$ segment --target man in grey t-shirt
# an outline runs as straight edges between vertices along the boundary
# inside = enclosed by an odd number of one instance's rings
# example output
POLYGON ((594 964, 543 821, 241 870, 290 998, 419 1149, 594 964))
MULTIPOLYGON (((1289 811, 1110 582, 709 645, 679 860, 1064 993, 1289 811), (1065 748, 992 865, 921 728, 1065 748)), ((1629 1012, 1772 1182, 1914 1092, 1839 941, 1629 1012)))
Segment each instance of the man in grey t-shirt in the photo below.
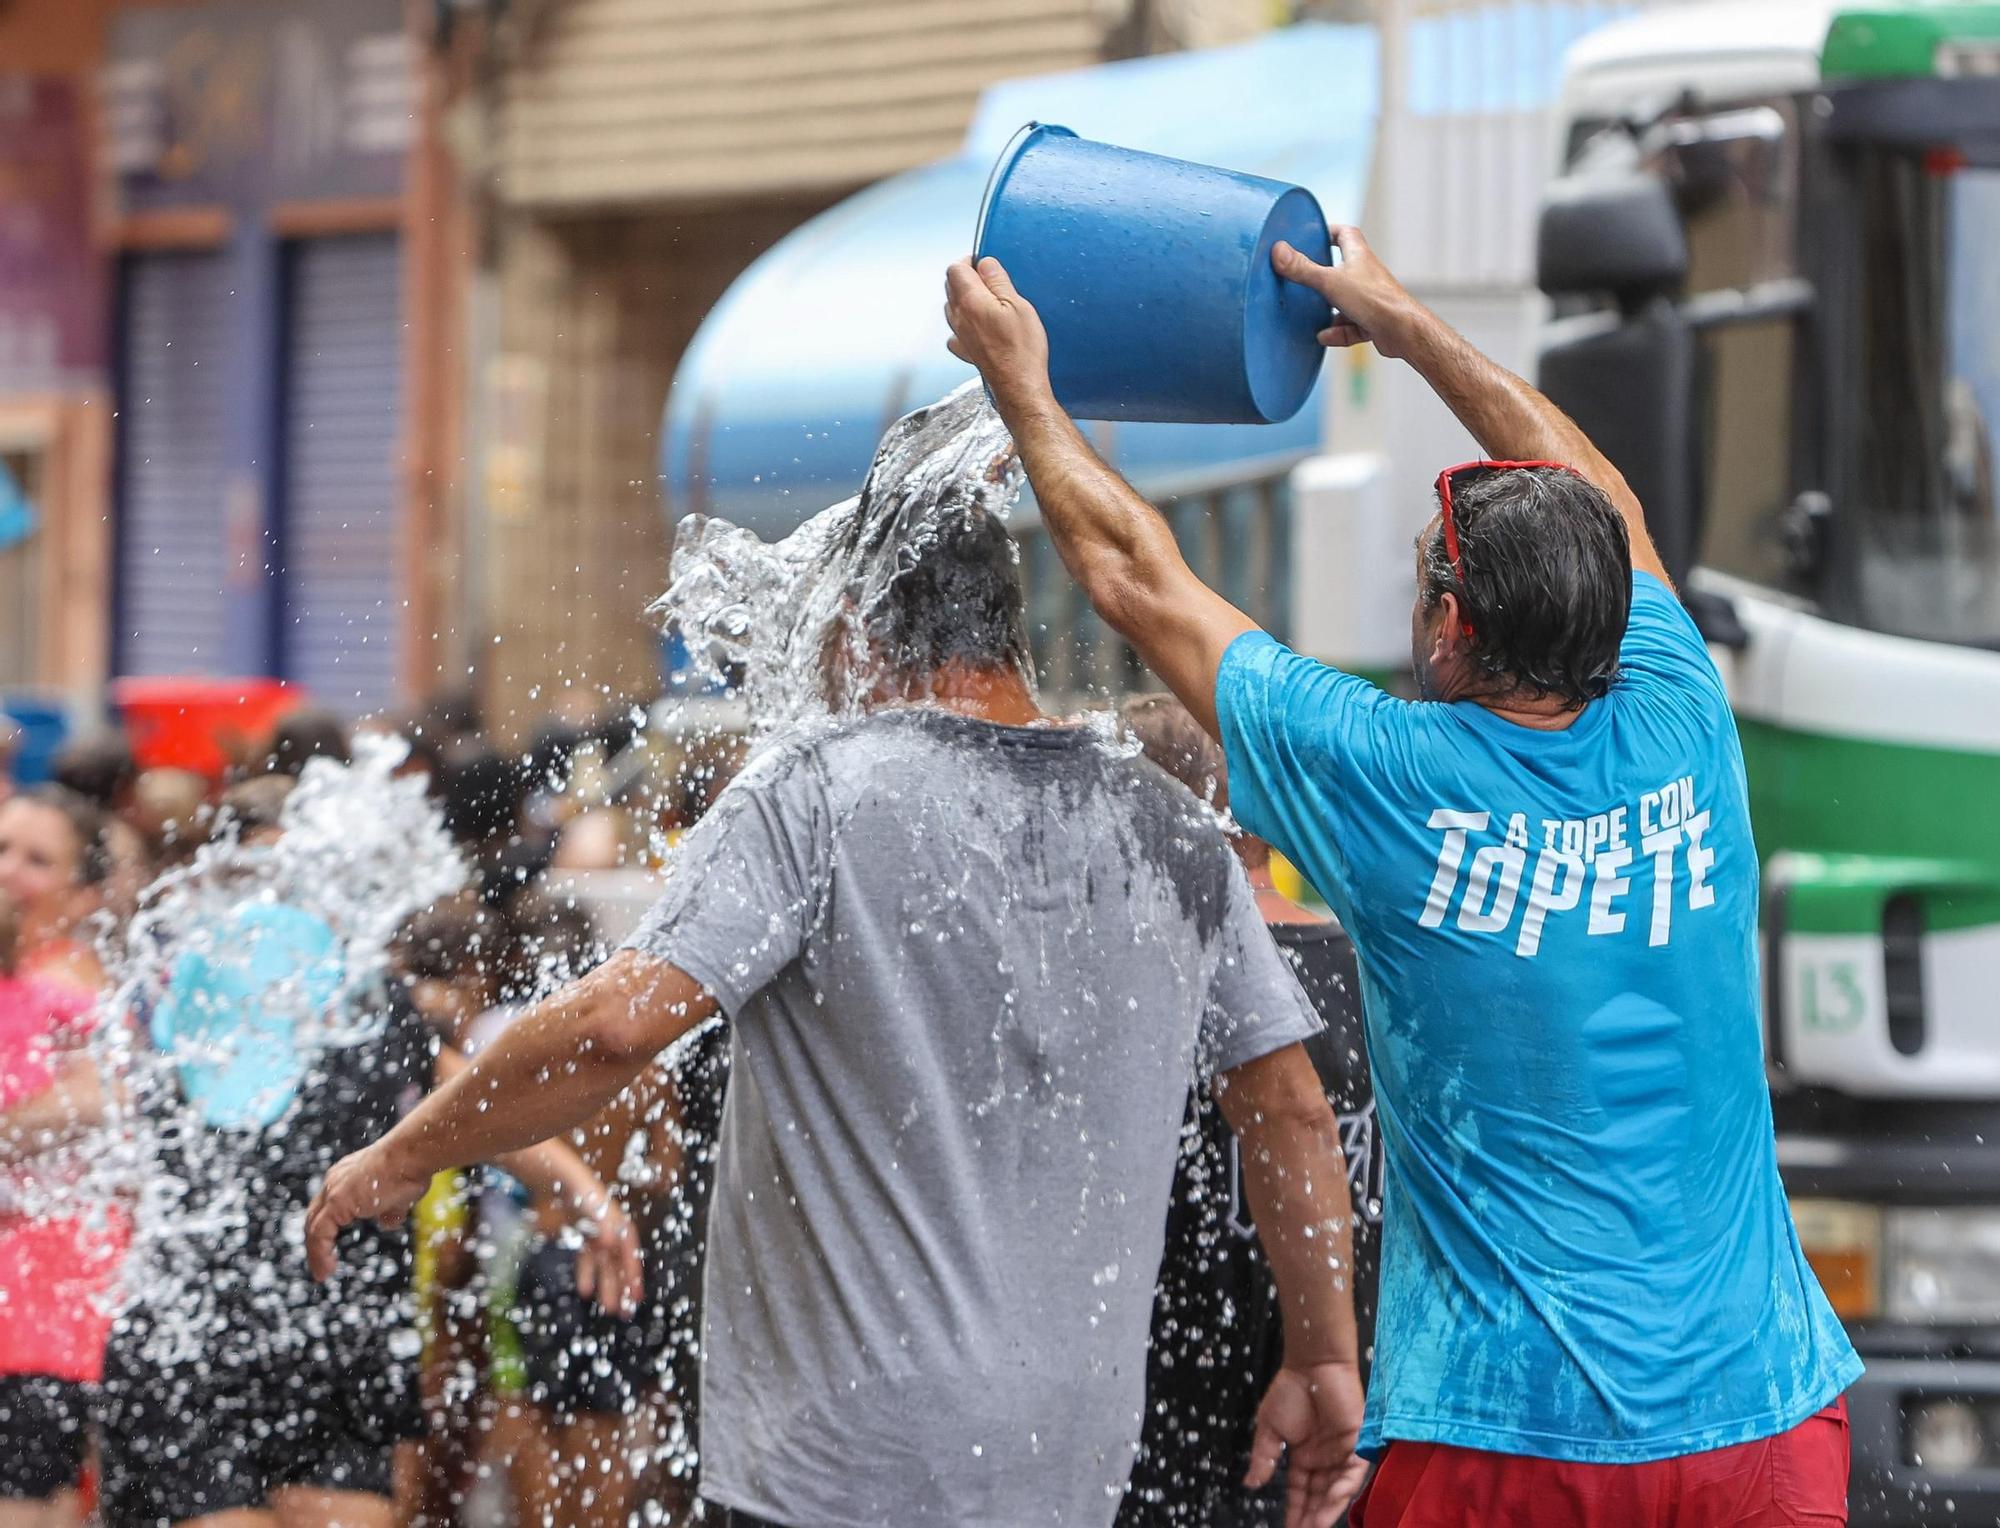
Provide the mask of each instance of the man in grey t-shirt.
POLYGON ((1145 1340, 1185 1096, 1195 1068, 1227 1070, 1304 1038, 1319 1027, 1258 918, 1253 895, 1218 833, 1183 789, 1079 727, 1009 726, 928 707, 887 711, 764 754, 690 836, 665 896, 628 947, 673 963, 714 996, 733 1023, 733 1068, 712 1210, 703 1399, 704 1494, 785 1524, 1091 1524, 1110 1520, 1142 1419, 1145 1340))
POLYGON ((1223 1108, 1245 1139, 1248 1181, 1288 1311, 1288 1360, 1266 1403, 1255 1478, 1289 1446, 1303 1524, 1330 1525, 1354 1477, 1351 1449, 1360 1414, 1351 1305, 1344 1290, 1348 1199, 1335 1126, 1301 1041, 1318 1024, 1262 926, 1248 884, 1217 828, 1185 790, 1087 728, 1049 725, 1027 684, 1020 592, 1004 529, 979 510, 949 513, 860 620, 888 675, 865 715, 772 745, 727 791, 687 841, 660 904, 612 962, 517 1022, 464 1079, 329 1177, 308 1229, 323 1268, 341 1224, 401 1209, 442 1165, 566 1127, 618 1091, 667 1044, 719 1012, 733 1024, 733 1068, 711 1217, 703 1394, 703 1494, 741 1523, 807 1528, 1109 1526, 1140 1429, 1147 1331, 1183 1105, 1197 1067, 1221 1073, 1223 1108))

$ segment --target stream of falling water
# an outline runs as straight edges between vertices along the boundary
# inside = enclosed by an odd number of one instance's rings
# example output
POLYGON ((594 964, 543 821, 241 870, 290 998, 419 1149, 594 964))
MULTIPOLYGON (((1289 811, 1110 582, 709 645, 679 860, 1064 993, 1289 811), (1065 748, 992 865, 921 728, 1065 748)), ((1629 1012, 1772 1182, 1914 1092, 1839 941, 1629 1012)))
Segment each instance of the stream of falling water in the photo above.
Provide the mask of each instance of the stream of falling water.
POLYGON ((1005 518, 1025 480, 1012 440, 977 380, 900 419, 885 433, 860 493, 810 518, 784 539, 769 543, 725 520, 690 515, 680 526, 672 557, 670 586, 652 609, 683 633, 699 678, 737 689, 748 705, 759 736, 816 716, 851 716, 870 693, 888 655, 871 649, 871 626, 895 580, 912 565, 919 551, 956 517, 987 513, 1005 518))
POLYGON ((312 759, 283 807, 279 831, 264 843, 226 820, 190 864, 155 881, 123 935, 107 948, 108 994, 87 1053, 107 1087, 104 1125, 25 1176, 21 1209, 31 1215, 129 1223, 132 1247, 106 1299, 176 1315, 148 1324, 149 1358, 163 1365, 196 1362, 224 1318, 207 1286, 218 1268, 255 1262, 248 1279, 274 1312, 297 1306, 305 1296, 303 1258, 271 1258, 269 1249, 298 1241, 293 1227, 267 1228, 270 1166, 299 1120, 301 1086, 333 1053, 377 1044, 385 1023, 390 944, 410 913, 463 885, 466 871, 420 778, 395 776, 407 748, 398 738, 360 738, 352 764, 312 759))

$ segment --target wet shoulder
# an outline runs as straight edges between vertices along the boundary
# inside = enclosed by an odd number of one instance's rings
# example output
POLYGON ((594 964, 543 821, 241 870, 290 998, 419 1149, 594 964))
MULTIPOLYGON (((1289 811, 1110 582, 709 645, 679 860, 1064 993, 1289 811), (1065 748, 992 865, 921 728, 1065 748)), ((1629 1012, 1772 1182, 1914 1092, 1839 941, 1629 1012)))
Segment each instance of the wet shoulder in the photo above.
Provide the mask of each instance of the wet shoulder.
POLYGON ((1085 724, 1006 726, 932 708, 911 707, 876 713, 797 740, 795 761, 773 767, 796 769, 809 757, 836 799, 896 795, 911 800, 940 797, 986 806, 1003 802, 1052 814, 1081 828, 1133 834, 1161 861, 1172 858, 1180 871, 1208 870, 1233 862, 1216 813, 1175 780, 1099 727, 1085 724))

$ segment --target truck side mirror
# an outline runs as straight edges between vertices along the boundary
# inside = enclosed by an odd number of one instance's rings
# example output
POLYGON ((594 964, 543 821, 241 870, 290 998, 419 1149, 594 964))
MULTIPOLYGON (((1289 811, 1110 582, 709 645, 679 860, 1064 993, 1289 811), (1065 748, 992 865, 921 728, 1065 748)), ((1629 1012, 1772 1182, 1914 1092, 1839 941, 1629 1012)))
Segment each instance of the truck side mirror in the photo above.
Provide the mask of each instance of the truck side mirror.
POLYGON ((1686 278, 1688 263, 1686 236, 1670 190, 1658 177, 1636 170, 1594 170, 1557 180, 1548 191, 1540 216, 1537 253, 1538 283, 1551 296, 1610 294, 1623 306, 1635 306, 1653 296, 1677 290, 1686 278))
POLYGON ((1671 300, 1657 296, 1632 312, 1594 311, 1550 324, 1539 359, 1538 386, 1570 415, 1624 476, 1643 505, 1651 534, 1671 575, 1680 582, 1694 562, 1700 537, 1700 488, 1694 424, 1698 354, 1693 330, 1671 300))

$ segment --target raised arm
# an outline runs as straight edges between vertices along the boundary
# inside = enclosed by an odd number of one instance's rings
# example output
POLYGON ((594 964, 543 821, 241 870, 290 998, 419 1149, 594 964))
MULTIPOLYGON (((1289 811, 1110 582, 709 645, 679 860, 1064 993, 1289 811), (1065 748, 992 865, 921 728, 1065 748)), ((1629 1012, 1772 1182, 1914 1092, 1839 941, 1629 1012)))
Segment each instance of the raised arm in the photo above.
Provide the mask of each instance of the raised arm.
POLYGON ((1260 1240, 1278 1286, 1284 1321, 1285 1363, 1260 1406, 1247 1485, 1255 1489, 1270 1480, 1283 1449, 1290 1452, 1287 1528, 1331 1528, 1365 1476, 1366 1464, 1354 1453, 1363 1410, 1352 1294, 1352 1210, 1338 1128, 1319 1078, 1302 1046, 1295 1043, 1221 1075, 1216 1094, 1219 1106, 1238 1138, 1244 1184, 1260 1240))
POLYGON ((1647 529, 1642 506, 1622 475, 1565 413, 1525 380, 1485 356, 1401 286, 1356 228, 1335 228, 1340 264, 1324 267, 1283 242, 1274 249, 1273 265, 1281 276, 1317 291, 1336 311, 1336 322, 1320 335, 1323 342, 1336 348, 1370 341, 1386 357, 1402 359, 1417 371, 1492 459, 1551 461, 1571 466, 1604 491, 1627 524, 1634 567, 1669 581, 1647 529))
POLYGON ((1215 680, 1225 649, 1255 623, 1193 575, 1163 517, 1093 451, 1055 399, 1049 382, 1046 334, 1032 307, 1018 295, 998 262, 989 258, 976 269, 966 260, 949 270, 947 316, 955 333, 949 348, 979 368, 1022 456, 1045 525, 1066 567, 1096 609, 1212 735, 1216 733, 1215 680))
POLYGON ((640 1075, 662 1049, 717 1012, 715 998, 677 966, 626 950, 517 1020, 468 1067, 446 1082, 380 1140, 334 1165, 314 1202, 306 1221, 307 1250, 314 1275, 324 1280, 335 1267, 335 1241, 342 1227, 365 1217, 391 1223, 405 1217, 437 1172, 481 1161, 500 1159, 581 1125, 640 1075))

